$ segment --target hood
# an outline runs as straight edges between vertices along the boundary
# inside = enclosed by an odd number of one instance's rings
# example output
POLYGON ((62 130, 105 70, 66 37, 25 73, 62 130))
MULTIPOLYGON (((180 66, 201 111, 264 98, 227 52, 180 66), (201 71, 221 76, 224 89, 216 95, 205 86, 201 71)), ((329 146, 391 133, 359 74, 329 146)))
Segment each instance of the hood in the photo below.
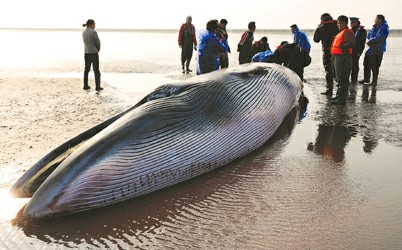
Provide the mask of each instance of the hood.
POLYGON ((329 18, 329 20, 325 20, 325 19, 320 23, 324 25, 325 24, 337 23, 336 22, 338 21, 331 19, 333 18, 329 18))

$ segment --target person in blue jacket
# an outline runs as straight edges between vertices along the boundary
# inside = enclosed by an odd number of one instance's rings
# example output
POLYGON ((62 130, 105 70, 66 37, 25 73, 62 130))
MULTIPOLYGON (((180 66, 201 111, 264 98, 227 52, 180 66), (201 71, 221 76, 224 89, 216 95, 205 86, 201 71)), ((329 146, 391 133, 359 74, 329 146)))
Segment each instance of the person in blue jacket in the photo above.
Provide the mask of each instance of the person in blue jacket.
POLYGON ((308 38, 306 33, 305 32, 301 32, 296 24, 290 25, 291 31, 294 35, 294 43, 299 47, 301 51, 305 51, 308 53, 310 52, 311 46, 311 45, 308 38))
POLYGON ((197 75, 208 73, 219 69, 219 63, 220 65, 219 57, 219 53, 223 53, 228 51, 228 45, 226 39, 221 40, 215 35, 218 24, 217 20, 211 20, 206 24, 207 31, 199 35, 198 52, 197 71, 197 75))
POLYGON ((386 40, 389 34, 389 29, 388 24, 383 15, 380 14, 375 17, 373 28, 369 32, 367 36, 367 43, 368 48, 365 54, 364 63, 363 61, 364 69, 364 79, 358 83, 370 84, 371 72, 373 74, 371 86, 376 87, 377 85, 379 70, 383 58, 383 54, 386 50, 386 40))
POLYGON ((302 81, 304 80, 304 68, 306 64, 306 66, 311 63, 311 58, 309 54, 310 53, 311 45, 308 38, 306 33, 305 32, 301 32, 296 24, 290 25, 291 31, 294 35, 294 41, 293 45, 288 48, 291 48, 299 50, 297 54, 298 54, 298 56, 292 58, 291 63, 292 64, 296 65, 293 70, 298 74, 302 81), (310 60, 310 62, 306 62, 310 60))

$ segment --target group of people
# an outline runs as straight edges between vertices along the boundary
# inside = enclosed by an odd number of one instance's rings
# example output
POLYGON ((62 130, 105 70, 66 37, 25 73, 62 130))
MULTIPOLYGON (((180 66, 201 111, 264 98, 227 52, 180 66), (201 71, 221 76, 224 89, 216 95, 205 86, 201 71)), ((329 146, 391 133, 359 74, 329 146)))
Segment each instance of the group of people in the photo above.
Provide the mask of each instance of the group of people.
MULTIPOLYGON (((183 23, 179 31, 178 40, 179 47, 182 49, 181 54, 181 64, 183 73, 190 73, 189 65, 193 54, 193 50, 198 51, 197 74, 204 74, 222 68, 227 68, 229 65, 228 55, 231 51, 227 41, 228 37, 226 26, 228 22, 226 19, 216 20, 210 20, 206 26, 206 32, 201 33, 197 43, 195 31, 191 16, 187 16, 186 23, 183 23)), ((248 30, 243 33, 237 46, 237 50, 239 53, 239 64, 249 63, 253 61, 266 62, 273 62, 285 65, 293 70, 303 79, 303 73, 304 69, 311 61, 310 53, 311 45, 306 34, 298 29, 297 25, 292 25, 291 30, 294 35, 294 43, 283 42, 273 53, 271 50, 266 35, 257 41, 254 41, 254 33, 256 29, 256 22, 249 22, 248 26, 248 30)))
MULTIPOLYGON (((377 85, 380 66, 383 58, 383 54, 386 50, 386 40, 389 34, 389 28, 384 16, 379 14, 375 18, 373 27, 368 33, 360 23, 359 18, 353 17, 349 18, 343 15, 334 20, 329 13, 323 13, 321 17, 321 21, 314 33, 313 41, 322 44, 322 60, 325 71, 326 89, 322 94, 332 97, 329 101, 334 104, 346 104, 347 99, 355 100, 357 83, 371 85, 374 93, 377 85), (367 49, 364 58, 364 80, 358 81, 359 60, 367 44, 367 49), (338 83, 336 94, 333 98, 334 80, 338 83), (350 19, 351 28, 347 27, 350 19), (372 80, 370 84, 371 74, 372 80)), ((198 54, 197 67, 197 74, 205 74, 229 66, 228 55, 231 51, 228 42, 228 35, 226 28, 228 23, 227 19, 211 20, 206 24, 206 31, 201 34, 197 43, 196 30, 192 22, 192 17, 188 16, 179 31, 178 42, 181 49, 181 64, 183 73, 191 73, 190 64, 194 49, 198 54)), ((254 42, 255 22, 249 22, 247 31, 243 33, 237 47, 239 54, 239 64, 254 62, 278 63, 290 68, 303 80, 304 67, 308 66, 311 62, 310 51, 311 45, 305 32, 300 31, 296 24, 289 26, 294 36, 293 44, 283 40, 273 53, 269 46, 267 37, 263 37, 259 40, 254 42)), ((88 82, 88 75, 92 64, 95 75, 96 91, 103 90, 100 83, 99 59, 100 41, 95 28, 95 20, 89 19, 84 25, 85 29, 82 34, 85 50, 84 90, 90 89, 88 82)))
POLYGON ((203 74, 211 72, 220 68, 226 68, 229 66, 228 53, 230 53, 230 48, 227 42, 228 34, 226 30, 226 26, 228 22, 226 19, 221 19, 219 23, 218 20, 210 20, 206 25, 206 31, 200 34, 199 35, 199 42, 197 42, 194 25, 192 23, 192 17, 188 16, 186 19, 186 23, 183 23, 179 31, 178 42, 179 46, 182 50, 181 55, 181 62, 183 73, 190 73, 189 65, 191 61, 193 49, 198 52, 198 58, 196 70, 198 74, 203 74))
POLYGON ((380 14, 376 16, 372 29, 367 33, 363 26, 360 25, 359 18, 353 17, 350 18, 351 24, 351 30, 348 26, 349 18, 343 15, 340 16, 334 21, 330 14, 324 13, 321 17, 321 22, 315 31, 314 36, 314 41, 318 44, 321 40, 323 55, 323 63, 326 74, 326 91, 321 93, 330 97, 333 95, 334 79, 337 83, 338 88, 335 96, 330 99, 330 103, 344 105, 348 99, 355 100, 356 96, 356 88, 358 81, 359 63, 359 59, 364 50, 366 45, 368 46, 364 59, 364 79, 360 83, 370 84, 371 71, 373 75, 371 84, 372 86, 372 96, 370 101, 375 101, 376 88, 378 79, 379 69, 381 65, 383 54, 386 50, 386 40, 389 34, 389 28, 384 16, 380 14))

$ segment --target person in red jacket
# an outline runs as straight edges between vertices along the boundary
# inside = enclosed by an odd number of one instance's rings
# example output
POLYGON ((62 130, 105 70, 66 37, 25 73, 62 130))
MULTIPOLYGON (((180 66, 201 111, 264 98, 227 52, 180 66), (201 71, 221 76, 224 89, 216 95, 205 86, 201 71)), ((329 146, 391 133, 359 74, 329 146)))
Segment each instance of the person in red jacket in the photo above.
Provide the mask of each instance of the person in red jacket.
POLYGON ((334 38, 331 47, 330 52, 332 56, 332 62, 333 68, 334 78, 338 84, 338 89, 337 93, 335 97, 331 98, 331 103, 334 104, 345 105, 348 93, 349 81, 351 73, 352 67, 352 58, 353 48, 355 45, 355 41, 354 34, 353 30, 348 28, 348 17, 342 15, 337 18, 337 25, 340 31, 334 38))
POLYGON ((252 59, 253 54, 252 53, 252 45, 254 40, 254 36, 253 35, 256 29, 256 25, 255 22, 250 22, 248 25, 248 30, 243 33, 241 37, 241 39, 238 45, 237 51, 239 52, 239 64, 250 63, 252 59))
POLYGON ((182 73, 188 72, 187 73, 193 71, 188 68, 189 67, 193 53, 193 47, 195 51, 196 49, 197 43, 194 24, 193 26, 192 22, 192 18, 193 17, 189 16, 186 19, 186 23, 182 24, 182 25, 179 31, 178 42, 179 47, 182 49, 181 57, 182 71, 183 69, 182 73))

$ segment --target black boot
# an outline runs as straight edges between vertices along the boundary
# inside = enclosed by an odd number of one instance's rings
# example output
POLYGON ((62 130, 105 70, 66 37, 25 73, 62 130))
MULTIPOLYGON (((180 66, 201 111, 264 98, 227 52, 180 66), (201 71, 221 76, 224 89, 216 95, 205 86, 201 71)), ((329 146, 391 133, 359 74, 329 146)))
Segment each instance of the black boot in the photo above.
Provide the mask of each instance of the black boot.
POLYGON ((185 73, 184 64, 182 64, 182 73, 184 74, 185 73))
POLYGON ((97 84, 96 85, 96 91, 100 91, 104 89, 100 86, 100 83, 99 83, 97 84))
POLYGON ((331 97, 330 100, 331 101, 335 100, 339 98, 339 86, 334 97, 331 97))
POLYGON ((326 95, 330 97, 331 95, 332 97, 333 92, 333 91, 334 90, 330 89, 327 88, 325 92, 321 92, 322 95, 326 95))
POLYGON ((338 89, 339 95, 338 93, 338 98, 334 99, 333 98, 330 102, 335 105, 345 105, 346 103, 347 96, 348 92, 348 88, 346 87, 341 87, 338 89))

